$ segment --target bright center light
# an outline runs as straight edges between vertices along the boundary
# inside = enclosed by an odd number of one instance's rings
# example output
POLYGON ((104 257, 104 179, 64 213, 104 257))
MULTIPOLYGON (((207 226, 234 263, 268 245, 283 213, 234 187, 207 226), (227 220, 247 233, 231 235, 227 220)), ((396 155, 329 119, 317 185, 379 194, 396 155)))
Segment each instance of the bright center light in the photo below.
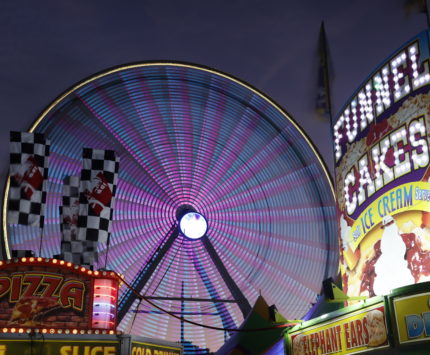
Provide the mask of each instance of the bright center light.
POLYGON ((198 239, 202 237, 206 234, 207 228, 207 223, 204 217, 200 214, 196 212, 187 212, 180 220, 180 229, 183 234, 187 237, 191 239, 198 239))

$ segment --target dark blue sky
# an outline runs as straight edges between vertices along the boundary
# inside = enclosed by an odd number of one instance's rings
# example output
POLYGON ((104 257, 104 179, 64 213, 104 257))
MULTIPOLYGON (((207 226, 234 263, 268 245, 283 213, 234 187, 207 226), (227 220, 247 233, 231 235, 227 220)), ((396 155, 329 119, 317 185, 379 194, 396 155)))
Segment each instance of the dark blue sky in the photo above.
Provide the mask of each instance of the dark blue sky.
POLYGON ((0 134, 0 159, 5 162, 0 169, 0 175, 3 182, 8 168, 8 135, 10 130, 27 130, 38 115, 54 98, 77 82, 97 72, 125 63, 152 60, 178 60, 209 66, 242 79, 270 96, 289 112, 314 142, 332 171, 332 149, 328 122, 315 119, 313 108, 316 93, 317 43, 321 19, 325 21, 335 77, 332 87, 333 110, 335 115, 358 86, 377 65, 407 40, 426 27, 424 14, 405 16, 402 0, 362 0, 352 1, 330 0, 293 1, 267 0, 235 0, 209 1, 199 0, 83 1, 33 1, 19 2, 2 0, 0 5, 0 116, 2 127, 0 134))

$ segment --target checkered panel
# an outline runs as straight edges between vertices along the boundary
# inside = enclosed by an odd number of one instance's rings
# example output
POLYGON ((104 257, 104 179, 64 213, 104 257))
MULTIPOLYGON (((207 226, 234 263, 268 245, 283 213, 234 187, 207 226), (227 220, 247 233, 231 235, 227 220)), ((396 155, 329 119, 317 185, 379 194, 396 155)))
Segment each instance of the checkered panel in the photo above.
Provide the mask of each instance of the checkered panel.
POLYGON ((82 241, 66 242, 62 241, 61 246, 62 252, 59 257, 65 261, 68 261, 80 265, 91 267, 98 261, 97 242, 86 241, 82 241))
POLYGON ((32 257, 36 256, 35 255, 33 250, 12 250, 12 258, 32 257))
POLYGON ((60 218, 62 237, 62 241, 67 241, 69 242, 78 240, 77 236, 78 234, 78 229, 77 222, 78 224, 79 206, 79 186, 80 180, 78 176, 67 176, 63 181, 63 187, 62 206, 60 209, 60 218))
POLYGON ((77 227, 79 212, 79 194, 80 178, 77 176, 67 176, 63 181, 63 187, 62 206, 60 206, 60 216, 62 236, 61 247, 61 253, 58 257, 63 260, 90 267, 98 260, 97 247, 97 242, 92 242, 84 240, 78 240, 78 225, 77 227))
POLYGON ((42 134, 22 132, 10 132, 10 184, 8 214, 8 223, 36 226, 43 228, 44 220, 44 207, 46 200, 46 196, 48 172, 48 162, 50 143, 42 134))
POLYGON ((108 239, 113 213, 113 206, 118 176, 119 164, 119 159, 112 150, 101 150, 88 148, 84 148, 83 153, 83 168, 81 173, 79 202, 78 235, 78 239, 83 240, 106 243, 108 239))

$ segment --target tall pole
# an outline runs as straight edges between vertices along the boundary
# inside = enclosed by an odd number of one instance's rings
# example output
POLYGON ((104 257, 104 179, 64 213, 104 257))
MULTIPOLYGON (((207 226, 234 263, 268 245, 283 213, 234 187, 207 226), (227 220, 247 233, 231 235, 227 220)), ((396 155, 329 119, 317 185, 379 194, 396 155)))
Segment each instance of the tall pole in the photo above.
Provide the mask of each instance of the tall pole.
POLYGON ((423 0, 424 2, 424 10, 426 17, 427 24, 427 28, 430 28, 430 19, 429 12, 427 4, 427 0, 423 0))

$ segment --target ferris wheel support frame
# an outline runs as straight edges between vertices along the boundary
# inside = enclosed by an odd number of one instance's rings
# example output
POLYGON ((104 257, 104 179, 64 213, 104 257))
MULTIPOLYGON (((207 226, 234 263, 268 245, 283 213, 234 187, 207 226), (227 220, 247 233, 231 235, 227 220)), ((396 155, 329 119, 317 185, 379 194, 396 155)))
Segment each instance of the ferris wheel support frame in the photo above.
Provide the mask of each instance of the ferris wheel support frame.
MULTIPOLYGON (((180 232, 179 226, 175 226, 171 228, 168 237, 164 244, 155 252, 150 260, 138 274, 131 284, 131 288, 127 289, 119 301, 118 308, 118 322, 121 322, 138 296, 143 289, 165 255, 172 246, 174 241, 178 236, 180 232)), ((233 296, 233 300, 213 299, 206 299, 207 302, 212 302, 216 305, 220 303, 236 303, 241 311, 244 318, 248 315, 252 308, 244 294, 236 284, 226 269, 214 247, 206 234, 201 239, 204 246, 211 259, 226 285, 233 296)), ((180 298, 182 302, 193 299, 180 298)), ((174 300, 177 298, 170 298, 164 298, 174 300)), ((149 297, 155 299, 158 297, 149 297)), ((226 321, 222 319, 223 323, 226 321)))

